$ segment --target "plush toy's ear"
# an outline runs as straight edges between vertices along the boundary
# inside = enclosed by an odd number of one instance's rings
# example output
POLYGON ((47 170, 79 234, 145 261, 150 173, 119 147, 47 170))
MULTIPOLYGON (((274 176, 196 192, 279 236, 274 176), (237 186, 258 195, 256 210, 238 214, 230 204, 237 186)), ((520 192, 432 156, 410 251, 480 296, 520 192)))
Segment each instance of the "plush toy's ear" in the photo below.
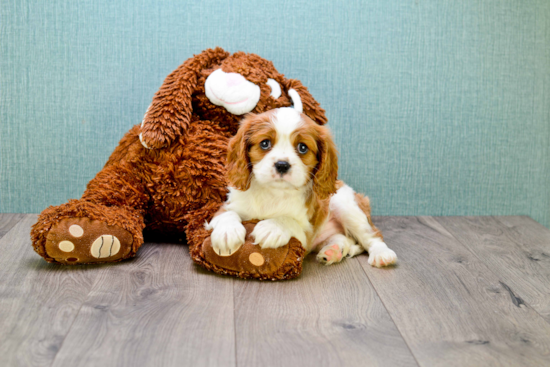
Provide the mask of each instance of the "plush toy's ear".
POLYGON ((168 76, 155 96, 144 117, 141 127, 140 140, 146 148, 159 148, 169 146, 175 139, 186 131, 189 125, 192 112, 192 95, 197 87, 197 83, 201 70, 220 64, 222 60, 228 57, 229 53, 218 47, 214 49, 208 49, 186 61, 168 76))
POLYGON ((295 108, 301 101, 302 112, 313 120, 319 125, 323 125, 327 123, 327 119, 325 113, 325 111, 320 105, 313 97, 308 90, 299 80, 295 79, 289 79, 285 81, 285 87, 289 95, 293 101, 295 108), (298 94, 300 101, 297 100, 297 96, 291 91, 294 90, 298 94))
POLYGON ((321 126, 317 126, 317 131, 318 135, 317 140, 318 151, 317 155, 318 163, 314 176, 313 183, 313 191, 322 199, 326 199, 332 194, 336 192, 336 184, 338 172, 338 163, 337 150, 329 130, 325 127, 321 126))

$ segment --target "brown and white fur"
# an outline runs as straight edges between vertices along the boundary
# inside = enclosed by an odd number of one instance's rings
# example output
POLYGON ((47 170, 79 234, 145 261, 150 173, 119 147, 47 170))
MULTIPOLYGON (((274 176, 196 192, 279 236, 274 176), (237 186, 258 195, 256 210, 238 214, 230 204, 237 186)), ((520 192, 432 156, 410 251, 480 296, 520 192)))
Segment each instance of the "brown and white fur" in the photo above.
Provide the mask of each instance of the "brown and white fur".
POLYGON ((383 241, 382 235, 371 222, 369 199, 354 192, 352 188, 337 180, 337 152, 329 130, 317 124, 304 114, 293 108, 280 108, 256 115, 247 115, 242 122, 238 132, 230 141, 228 153, 228 177, 231 184, 227 201, 206 226, 211 232, 212 247, 221 255, 228 255, 235 251, 244 243, 246 232, 241 222, 254 219, 260 220, 252 233, 256 244, 263 248, 278 248, 288 243, 291 237, 298 239, 307 252, 316 251, 318 260, 328 265, 339 262, 345 257, 352 257, 367 250, 369 254, 368 264, 379 267, 396 263, 396 255, 383 241))

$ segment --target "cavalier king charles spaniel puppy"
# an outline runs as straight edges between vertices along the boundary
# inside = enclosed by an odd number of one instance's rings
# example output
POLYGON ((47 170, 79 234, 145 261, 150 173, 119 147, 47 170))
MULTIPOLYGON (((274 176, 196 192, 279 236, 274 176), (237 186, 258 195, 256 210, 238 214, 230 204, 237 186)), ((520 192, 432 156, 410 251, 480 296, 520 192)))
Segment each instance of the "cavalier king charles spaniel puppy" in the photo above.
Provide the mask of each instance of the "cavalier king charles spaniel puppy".
POLYGON ((354 192, 352 188, 337 180, 337 151, 329 130, 319 125, 295 108, 279 108, 257 115, 249 114, 243 120, 237 134, 230 140, 227 166, 230 185, 228 199, 205 228, 212 230, 211 239, 214 250, 221 256, 228 256, 245 243, 246 231, 241 222, 255 219, 259 220, 251 234, 260 248, 276 248, 286 245, 292 237, 298 239, 307 252, 318 251, 317 260, 328 265, 339 262, 345 257, 352 257, 366 250, 369 254, 369 265, 380 267, 396 263, 396 255, 383 241, 382 235, 371 222, 369 198, 354 192))

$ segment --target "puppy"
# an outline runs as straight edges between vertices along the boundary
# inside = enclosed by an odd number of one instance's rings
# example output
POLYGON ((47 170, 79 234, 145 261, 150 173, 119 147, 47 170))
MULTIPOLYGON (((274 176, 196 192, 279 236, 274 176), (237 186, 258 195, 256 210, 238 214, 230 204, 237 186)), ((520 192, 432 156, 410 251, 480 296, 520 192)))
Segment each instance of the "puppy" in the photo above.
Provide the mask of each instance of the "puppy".
POLYGON ((245 243, 246 230, 240 222, 255 219, 260 220, 251 234, 260 248, 276 248, 286 245, 293 236, 299 240, 307 252, 316 251, 318 260, 328 265, 339 262, 345 257, 352 257, 366 250, 369 252, 368 264, 378 267, 386 266, 396 262, 396 255, 383 241, 382 235, 371 222, 369 199, 356 193, 341 181, 337 181, 337 151, 328 128, 317 124, 299 110, 292 108, 280 108, 256 115, 247 115, 241 123, 238 133, 230 140, 227 159, 228 177, 230 184, 228 199, 210 222, 205 225, 208 230, 212 230, 211 239, 214 250, 222 256, 228 256, 245 243))

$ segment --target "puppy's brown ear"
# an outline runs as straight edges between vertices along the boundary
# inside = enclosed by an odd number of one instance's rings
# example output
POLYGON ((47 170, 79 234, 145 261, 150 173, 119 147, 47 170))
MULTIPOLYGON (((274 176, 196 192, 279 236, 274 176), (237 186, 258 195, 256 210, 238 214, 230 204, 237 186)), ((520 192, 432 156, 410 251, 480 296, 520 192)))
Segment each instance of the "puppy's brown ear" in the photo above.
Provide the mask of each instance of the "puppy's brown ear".
POLYGON ((255 115, 249 113, 243 120, 236 135, 231 138, 228 145, 227 162, 227 172, 229 181, 232 186, 242 191, 246 191, 250 186, 251 169, 252 169, 248 155, 248 148, 249 128, 255 115))
POLYGON ((208 49, 186 61, 168 76, 155 96, 144 117, 141 128, 140 140, 146 148, 159 148, 168 146, 179 136, 185 133, 189 125, 192 112, 192 96, 196 88, 201 70, 220 64, 222 60, 228 57, 229 53, 218 47, 214 49, 208 49))
POLYGON ((320 199, 325 199, 336 192, 336 184, 338 173, 338 153, 330 132, 326 127, 317 126, 318 138, 317 142, 318 148, 317 158, 319 163, 317 165, 313 181, 313 189, 314 191, 320 199))
POLYGON ((325 111, 320 105, 313 97, 308 90, 299 80, 295 79, 289 79, 285 81, 285 87, 288 93, 289 89, 293 89, 297 92, 300 97, 303 108, 302 112, 313 120, 319 125, 325 125, 328 121, 325 114, 325 111))

